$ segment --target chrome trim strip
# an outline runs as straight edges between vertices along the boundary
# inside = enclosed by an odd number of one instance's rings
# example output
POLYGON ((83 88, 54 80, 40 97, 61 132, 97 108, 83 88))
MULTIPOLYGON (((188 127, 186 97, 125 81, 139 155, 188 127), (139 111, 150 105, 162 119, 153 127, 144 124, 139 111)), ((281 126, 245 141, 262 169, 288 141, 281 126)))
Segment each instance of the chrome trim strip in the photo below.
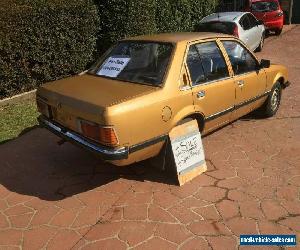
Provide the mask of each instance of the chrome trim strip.
POLYGON ((235 109, 237 109, 249 104, 252 102, 254 102, 267 95, 272 91, 268 91, 263 94, 255 97, 243 102, 236 105, 235 104, 235 109))
POLYGON ((220 80, 221 81, 229 80, 235 78, 232 76, 228 76, 226 77, 214 80, 208 81, 203 83, 195 84, 197 85, 192 85, 192 88, 196 88, 200 86, 203 86, 216 83, 220 82, 221 84, 220 80))
POLYGON ((182 91, 192 90, 192 89, 202 86, 210 85, 211 84, 218 83, 219 81, 223 81, 231 79, 233 79, 233 76, 228 76, 230 77, 227 77, 215 80, 209 81, 202 83, 197 84, 195 85, 180 87, 179 90, 182 91))
POLYGON ((206 121, 212 120, 226 114, 227 113, 228 113, 234 110, 234 106, 231 107, 226 109, 222 111, 216 113, 205 118, 206 121))
POLYGON ((255 97, 243 102, 236 105, 228 108, 224 110, 211 115, 205 118, 205 121, 209 121, 215 119, 232 111, 238 109, 242 107, 258 100, 263 97, 268 95, 271 91, 268 91, 263 94, 255 97))
POLYGON ((190 90, 193 88, 190 86, 184 86, 179 88, 180 91, 185 91, 190 90))
POLYGON ((129 153, 132 153, 150 146, 154 145, 158 143, 166 140, 168 136, 169 135, 162 135, 151 139, 138 144, 136 144, 130 147, 129 149, 129 153))

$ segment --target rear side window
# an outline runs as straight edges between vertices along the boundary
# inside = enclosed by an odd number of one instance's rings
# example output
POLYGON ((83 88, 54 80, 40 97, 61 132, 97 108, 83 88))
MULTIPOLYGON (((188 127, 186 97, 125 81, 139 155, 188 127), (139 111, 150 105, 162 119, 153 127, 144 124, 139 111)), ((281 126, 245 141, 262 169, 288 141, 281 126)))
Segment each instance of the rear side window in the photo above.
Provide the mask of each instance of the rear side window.
POLYGON ((229 57, 233 70, 235 75, 244 74, 250 72, 256 71, 257 69, 257 61, 249 51, 240 44, 238 42, 232 41, 223 41, 223 44, 229 57))
POLYGON ((251 14, 247 14, 247 15, 249 19, 250 26, 251 28, 257 25, 257 19, 251 14))
POLYGON ((220 33, 231 34, 231 36, 234 32, 234 31, 236 24, 232 22, 205 22, 207 23, 202 23, 198 25, 197 30, 199 32, 213 32, 220 33))
POLYGON ((229 76, 228 68, 221 52, 219 48, 215 42, 205 42, 207 43, 202 43, 190 46, 187 58, 187 64, 192 80, 192 84, 195 85, 224 78, 229 76))
POLYGON ((187 57, 187 65, 190 73, 191 81, 192 79, 192 84, 195 85, 202 83, 206 81, 206 77, 205 76, 204 71, 200 57, 195 45, 191 45, 187 57))
POLYGON ((244 30, 249 30, 251 27, 250 21, 248 17, 248 15, 245 15, 241 18, 240 23, 240 24, 244 30))

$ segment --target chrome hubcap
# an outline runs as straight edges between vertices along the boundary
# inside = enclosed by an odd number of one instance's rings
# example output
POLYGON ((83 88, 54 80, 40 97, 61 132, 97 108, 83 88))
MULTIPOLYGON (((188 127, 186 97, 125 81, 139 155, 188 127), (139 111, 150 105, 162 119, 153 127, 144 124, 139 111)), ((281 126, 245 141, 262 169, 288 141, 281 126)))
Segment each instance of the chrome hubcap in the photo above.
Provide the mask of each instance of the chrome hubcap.
POLYGON ((277 109, 279 102, 280 98, 279 100, 280 96, 278 95, 280 95, 280 91, 277 87, 277 89, 275 89, 272 95, 271 100, 271 108, 273 111, 277 109))

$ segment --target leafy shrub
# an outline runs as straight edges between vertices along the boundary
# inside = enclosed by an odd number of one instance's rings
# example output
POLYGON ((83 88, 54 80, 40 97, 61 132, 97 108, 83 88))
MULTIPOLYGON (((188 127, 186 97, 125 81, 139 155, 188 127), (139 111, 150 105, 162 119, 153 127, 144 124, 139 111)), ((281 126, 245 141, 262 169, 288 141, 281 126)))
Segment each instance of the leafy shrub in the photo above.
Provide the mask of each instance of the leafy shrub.
POLYGON ((151 34, 156 33, 193 31, 196 24, 206 15, 211 13, 215 8, 217 0, 126 0, 98 0, 97 4, 99 8, 101 23, 100 41, 99 43, 101 52, 105 51, 110 45, 119 40, 127 37, 145 34, 151 34))
POLYGON ((190 31, 192 30, 191 21, 191 11, 192 13, 191 4, 192 0, 157 0, 157 7, 156 18, 157 28, 159 32, 175 32, 190 31))
POLYGON ((99 30, 99 17, 97 9, 92 0, 2 0, 0 4, 0 21, 1 25, 0 34, 0 98, 32 89, 44 82, 53 80, 80 72, 92 61, 96 46, 97 34, 99 30))
POLYGON ((204 17, 214 12, 220 1, 216 0, 191 0, 191 10, 192 8, 191 15, 191 21, 193 30, 194 30, 195 26, 199 24, 200 20, 204 17))
POLYGON ((156 18, 157 28, 159 32, 187 32, 194 31, 194 26, 199 23, 202 18, 207 15, 213 12, 216 6, 217 1, 213 0, 157 0, 157 5, 156 18))
POLYGON ((213 0, 80 0, 1 0, 0 5, 0 99, 7 96, 33 89, 42 83, 75 74, 85 69, 102 53, 115 42, 121 39, 142 34, 150 34, 160 32, 172 32, 193 31, 196 24, 206 15, 210 14, 214 9, 218 1, 213 0))
POLYGON ((127 1, 121 0, 100 0, 98 3, 101 22, 101 30, 99 40, 99 51, 103 52, 114 43, 119 40, 127 37, 139 35, 144 34, 151 34, 156 32, 155 15, 156 8, 156 4, 155 0, 131 0, 127 1))

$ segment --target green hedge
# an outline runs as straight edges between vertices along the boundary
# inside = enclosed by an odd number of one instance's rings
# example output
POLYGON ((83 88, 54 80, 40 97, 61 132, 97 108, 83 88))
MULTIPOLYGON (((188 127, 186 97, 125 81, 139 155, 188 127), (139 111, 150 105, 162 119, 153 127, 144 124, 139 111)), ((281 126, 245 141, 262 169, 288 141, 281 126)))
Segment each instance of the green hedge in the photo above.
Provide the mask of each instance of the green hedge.
POLYGON ((93 60, 99 28, 99 17, 97 9, 92 0, 5 0, 1 0, 0 7, 0 19, 1 23, 0 36, 0 98, 32 89, 44 82, 50 81, 77 73, 85 69, 89 63, 93 60))
POLYGON ((44 82, 50 81, 77 73, 85 69, 103 52, 116 41, 123 38, 143 34, 150 34, 160 32, 193 31, 194 27, 205 15, 209 14, 214 10, 217 0, 93 0, 1 0, 0 5, 0 98, 8 96, 32 89, 44 82))
POLYGON ((126 1, 122 0, 99 0, 98 3, 101 22, 100 47, 101 52, 105 50, 113 43, 123 38, 137 35, 169 32, 176 32, 193 31, 196 24, 205 16, 213 12, 219 0, 130 0, 126 1))
POLYGON ((100 52, 103 52, 114 43, 119 40, 127 37, 134 36, 142 34, 148 34, 155 33, 156 31, 155 15, 156 11, 156 0, 132 0, 128 1, 120 0, 100 0, 98 4, 99 8, 99 12, 101 21, 101 29, 99 39, 100 39, 99 48, 98 48, 100 52))
POLYGON ((159 32, 170 32, 174 31, 179 32, 186 31, 190 31, 193 29, 192 24, 192 20, 191 16, 193 11, 192 6, 192 0, 176 0, 178 1, 170 0, 157 0, 157 6, 158 10, 156 16, 157 28, 159 32))
POLYGON ((156 17, 157 28, 159 32, 171 32, 175 31, 179 32, 194 31, 195 25, 198 24, 203 17, 213 12, 217 5, 218 1, 216 0, 157 0, 157 5, 158 9, 156 17))

